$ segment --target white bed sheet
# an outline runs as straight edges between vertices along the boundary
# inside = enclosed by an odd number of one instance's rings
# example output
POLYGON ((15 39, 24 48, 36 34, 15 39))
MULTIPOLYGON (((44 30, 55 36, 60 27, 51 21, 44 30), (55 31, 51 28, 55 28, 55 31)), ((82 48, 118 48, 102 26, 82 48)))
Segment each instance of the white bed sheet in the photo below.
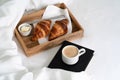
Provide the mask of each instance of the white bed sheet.
MULTIPOLYGON (((34 64, 34 66, 37 66, 37 68, 29 66, 29 67, 26 66, 24 62, 28 63, 29 65, 29 61, 24 61, 23 57, 18 53, 21 51, 17 50, 17 46, 14 40, 13 39, 14 35, 14 31, 15 27, 23 15, 25 10, 36 9, 40 8, 48 4, 52 4, 61 1, 59 0, 55 0, 51 2, 50 2, 47 0, 42 1, 40 0, 32 1, 34 0, 8 0, 1 0, 0 3, 0 37, 0 71, 0 80, 52 80, 64 80, 68 79, 70 80, 74 80, 78 78, 80 78, 82 80, 90 80, 90 79, 85 72, 76 73, 63 70, 57 69, 50 69, 45 66, 41 67, 41 68, 34 64), (31 6, 33 7, 29 8, 27 8, 31 6), (45 3, 44 5, 42 4, 45 3), (80 75, 82 76, 77 76, 80 75), (39 6, 40 5, 42 6, 39 6), (52 76, 53 75, 55 76, 52 76)), ((65 0, 63 1, 68 1, 66 0, 65 0)), ((34 63, 34 61, 31 62, 34 63)), ((42 65, 41 62, 40 64, 42 65)), ((19 47, 18 48, 19 50, 19 47)), ((38 64, 39 66, 39 63, 38 64)))
MULTIPOLYGON (((92 60, 88 66, 85 72, 81 73, 75 74, 78 80, 84 79, 85 80, 90 80, 91 78, 95 80, 119 80, 120 68, 120 63, 119 65, 120 57, 119 59, 120 53, 119 49, 120 47, 120 35, 119 37, 120 31, 120 23, 119 25, 120 18, 119 13, 120 15, 120 8, 119 10, 120 4, 119 6, 120 1, 118 0, 113 0, 115 1, 109 0, 70 0, 70 2, 68 0, 64 1, 69 4, 68 6, 77 19, 81 24, 85 30, 84 37, 81 39, 73 41, 73 42, 78 44, 95 50, 94 56, 92 60), (84 77, 78 76, 80 75, 84 75, 84 77)), ((0 54, 0 80, 34 80, 42 78, 40 74, 46 74, 46 70, 47 71, 56 73, 56 71, 60 71, 62 70, 55 70, 55 72, 51 69, 45 68, 50 62, 61 45, 45 51, 28 58, 28 57, 25 56, 23 51, 22 51, 21 47, 15 37, 14 36, 12 40, 13 32, 15 26, 18 22, 22 16, 25 9, 26 8, 28 9, 26 10, 42 8, 41 7, 43 6, 39 6, 40 2, 30 2, 29 5, 25 3, 30 0, 9 0, 11 1, 5 0, 1 0, 0 3, 0 54), (36 7, 35 5, 31 4, 36 4, 36 7), (21 6, 22 3, 22 8, 21 6)), ((69 80, 64 77, 63 78, 55 78, 53 79, 64 80, 69 80)), ((67 75, 71 74, 69 73, 71 72, 67 72, 67 75)), ((61 72, 66 72, 65 70, 61 72)), ((42 0, 38 0, 36 1, 40 1, 42 0)), ((45 3, 46 5, 46 2, 42 2, 45 3)), ((73 80, 73 78, 70 79, 73 80)), ((53 3, 48 3, 51 4, 53 3)))

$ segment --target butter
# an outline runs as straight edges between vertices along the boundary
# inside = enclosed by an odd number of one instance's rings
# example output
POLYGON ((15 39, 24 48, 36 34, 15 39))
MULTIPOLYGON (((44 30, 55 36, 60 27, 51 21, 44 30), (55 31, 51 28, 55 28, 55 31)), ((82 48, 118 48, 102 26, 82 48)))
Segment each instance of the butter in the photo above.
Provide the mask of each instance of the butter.
POLYGON ((31 25, 27 23, 25 23, 21 24, 18 28, 19 33, 20 32, 22 36, 27 36, 31 33, 32 27, 31 25))
POLYGON ((30 26, 25 25, 23 26, 22 26, 20 30, 23 32, 26 32, 30 30, 30 26))

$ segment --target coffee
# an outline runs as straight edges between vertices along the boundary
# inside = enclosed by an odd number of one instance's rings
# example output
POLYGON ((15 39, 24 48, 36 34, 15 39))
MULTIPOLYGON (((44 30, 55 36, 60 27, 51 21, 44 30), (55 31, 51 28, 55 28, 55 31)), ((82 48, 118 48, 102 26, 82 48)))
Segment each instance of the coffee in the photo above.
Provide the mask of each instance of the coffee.
POLYGON ((79 61, 79 57, 85 53, 87 51, 83 48, 80 49, 73 45, 69 45, 65 46, 62 50, 62 58, 63 62, 69 65, 71 65, 75 64, 79 61))
POLYGON ((76 47, 72 46, 67 46, 69 47, 64 48, 63 52, 65 56, 72 58, 70 57, 76 57, 74 56, 78 55, 78 49, 76 47))

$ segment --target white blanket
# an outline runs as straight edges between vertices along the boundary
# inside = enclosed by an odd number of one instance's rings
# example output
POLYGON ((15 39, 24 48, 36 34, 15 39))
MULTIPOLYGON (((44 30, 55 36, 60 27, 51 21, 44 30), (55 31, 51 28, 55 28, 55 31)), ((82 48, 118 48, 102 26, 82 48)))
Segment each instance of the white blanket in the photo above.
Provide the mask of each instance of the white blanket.
MULTIPOLYGON (((52 69, 44 68, 39 72, 37 77, 34 77, 34 74, 27 69, 27 68, 23 66, 22 62, 21 57, 18 53, 16 44, 12 39, 14 35, 14 29, 17 24, 21 18, 24 13, 25 9, 28 10, 33 9, 37 9, 42 7, 48 4, 52 4, 60 1, 62 0, 32 0, 34 1, 26 0, 0 0, 0 80, 90 80, 86 74, 85 72, 76 73, 62 70, 56 69, 52 69), (51 74, 51 73, 55 75, 53 77, 51 74)), ((69 0, 63 0, 66 2, 69 0)))

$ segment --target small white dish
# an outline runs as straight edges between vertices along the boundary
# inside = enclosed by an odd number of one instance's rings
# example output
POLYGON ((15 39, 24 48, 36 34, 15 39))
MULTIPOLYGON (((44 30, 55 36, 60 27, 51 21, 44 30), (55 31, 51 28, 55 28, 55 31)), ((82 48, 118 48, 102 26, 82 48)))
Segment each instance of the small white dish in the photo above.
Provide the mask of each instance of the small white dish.
POLYGON ((24 24, 19 25, 18 30, 22 36, 27 36, 31 33, 32 27, 31 25, 27 23, 22 23, 24 24))

